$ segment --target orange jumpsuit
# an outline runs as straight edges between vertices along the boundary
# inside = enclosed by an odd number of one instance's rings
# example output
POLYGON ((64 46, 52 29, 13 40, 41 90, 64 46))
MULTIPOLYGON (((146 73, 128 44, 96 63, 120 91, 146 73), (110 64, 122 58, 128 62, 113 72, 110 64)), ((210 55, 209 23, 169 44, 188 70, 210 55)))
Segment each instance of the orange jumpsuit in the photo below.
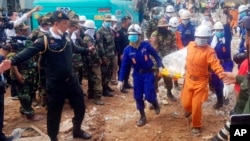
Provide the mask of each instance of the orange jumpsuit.
POLYGON ((195 42, 190 42, 187 47, 186 69, 186 72, 185 81, 181 97, 182 103, 183 106, 186 112, 188 112, 192 113, 192 127, 198 127, 198 128, 202 126, 201 122, 202 114, 202 103, 206 101, 208 97, 208 89, 209 75, 210 77, 209 71, 209 67, 221 78, 223 77, 219 74, 224 71, 222 65, 221 67, 220 62, 217 58, 214 49, 207 45, 206 47, 198 47, 195 42))
POLYGON ((180 32, 176 31, 175 34, 176 40, 176 44, 178 49, 182 49, 183 48, 183 44, 182 44, 180 32))
POLYGON ((237 27, 238 23, 238 11, 235 9, 230 11, 230 15, 232 15, 232 21, 230 23, 231 28, 233 28, 237 27))

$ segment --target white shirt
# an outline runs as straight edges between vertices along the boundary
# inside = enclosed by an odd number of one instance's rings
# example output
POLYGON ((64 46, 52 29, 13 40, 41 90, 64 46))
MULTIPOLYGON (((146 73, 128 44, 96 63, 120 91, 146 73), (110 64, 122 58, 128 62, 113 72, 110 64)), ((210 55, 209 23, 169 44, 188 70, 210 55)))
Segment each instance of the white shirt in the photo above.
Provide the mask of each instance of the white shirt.
POLYGON ((53 38, 58 39, 62 39, 60 35, 56 34, 52 29, 52 26, 49 30, 53 38))
MULTIPOLYGON (((20 25, 20 24, 26 21, 28 17, 27 18, 27 14, 25 14, 20 18, 18 18, 18 19, 14 21, 9 21, 12 22, 13 22, 15 28, 16 27, 20 25)), ((12 29, 6 29, 6 34, 8 37, 12 36, 16 36, 16 33, 14 28, 12 29)))

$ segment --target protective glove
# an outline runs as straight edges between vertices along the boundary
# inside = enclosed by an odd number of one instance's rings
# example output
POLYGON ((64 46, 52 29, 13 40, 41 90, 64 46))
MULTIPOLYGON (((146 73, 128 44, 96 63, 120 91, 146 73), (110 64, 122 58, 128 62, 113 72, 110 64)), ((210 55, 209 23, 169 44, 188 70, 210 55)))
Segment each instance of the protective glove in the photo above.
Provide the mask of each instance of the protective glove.
POLYGON ((230 85, 224 84, 223 93, 224 98, 227 99, 228 99, 229 93, 230 95, 233 91, 233 87, 230 85))
POLYGON ((240 27, 237 27, 236 29, 237 33, 240 33, 240 27))
POLYGON ((117 88, 118 90, 122 91, 124 83, 122 81, 118 81, 117 88))
POLYGON ((162 73, 163 69, 162 67, 159 67, 159 70, 158 77, 162 77, 162 73))

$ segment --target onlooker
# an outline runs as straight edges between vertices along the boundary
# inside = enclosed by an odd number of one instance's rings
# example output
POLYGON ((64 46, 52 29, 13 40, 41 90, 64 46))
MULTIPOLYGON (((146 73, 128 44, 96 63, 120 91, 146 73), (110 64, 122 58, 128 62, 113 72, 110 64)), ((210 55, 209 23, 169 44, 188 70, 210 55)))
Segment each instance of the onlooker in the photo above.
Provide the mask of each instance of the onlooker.
MULTIPOLYGON (((8 12, 8 17, 9 17, 11 22, 13 22, 14 26, 15 27, 16 27, 27 20, 32 14, 33 13, 38 11, 42 8, 38 6, 34 7, 33 9, 26 13, 21 17, 19 17, 18 12, 14 11, 12 11, 8 12)), ((7 36, 16 36, 15 30, 13 29, 7 29, 6 32, 7 36)))

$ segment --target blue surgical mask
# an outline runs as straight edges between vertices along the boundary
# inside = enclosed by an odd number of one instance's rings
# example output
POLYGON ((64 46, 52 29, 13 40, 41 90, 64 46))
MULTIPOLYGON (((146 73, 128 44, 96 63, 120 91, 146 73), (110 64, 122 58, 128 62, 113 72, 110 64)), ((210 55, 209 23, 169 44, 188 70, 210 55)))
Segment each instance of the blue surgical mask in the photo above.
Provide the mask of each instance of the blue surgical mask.
POLYGON ((215 34, 216 37, 220 38, 224 37, 224 32, 222 31, 216 31, 215 34))
POLYGON ((109 28, 111 26, 111 22, 106 22, 106 21, 102 24, 107 28, 109 28))
POLYGON ((132 42, 137 42, 139 38, 138 35, 129 35, 128 38, 129 41, 132 42))
POLYGON ((240 15, 240 19, 248 15, 247 14, 246 12, 245 12, 241 12, 240 15))
POLYGON ((156 20, 160 19, 160 16, 159 15, 153 15, 153 19, 158 19, 156 20))

